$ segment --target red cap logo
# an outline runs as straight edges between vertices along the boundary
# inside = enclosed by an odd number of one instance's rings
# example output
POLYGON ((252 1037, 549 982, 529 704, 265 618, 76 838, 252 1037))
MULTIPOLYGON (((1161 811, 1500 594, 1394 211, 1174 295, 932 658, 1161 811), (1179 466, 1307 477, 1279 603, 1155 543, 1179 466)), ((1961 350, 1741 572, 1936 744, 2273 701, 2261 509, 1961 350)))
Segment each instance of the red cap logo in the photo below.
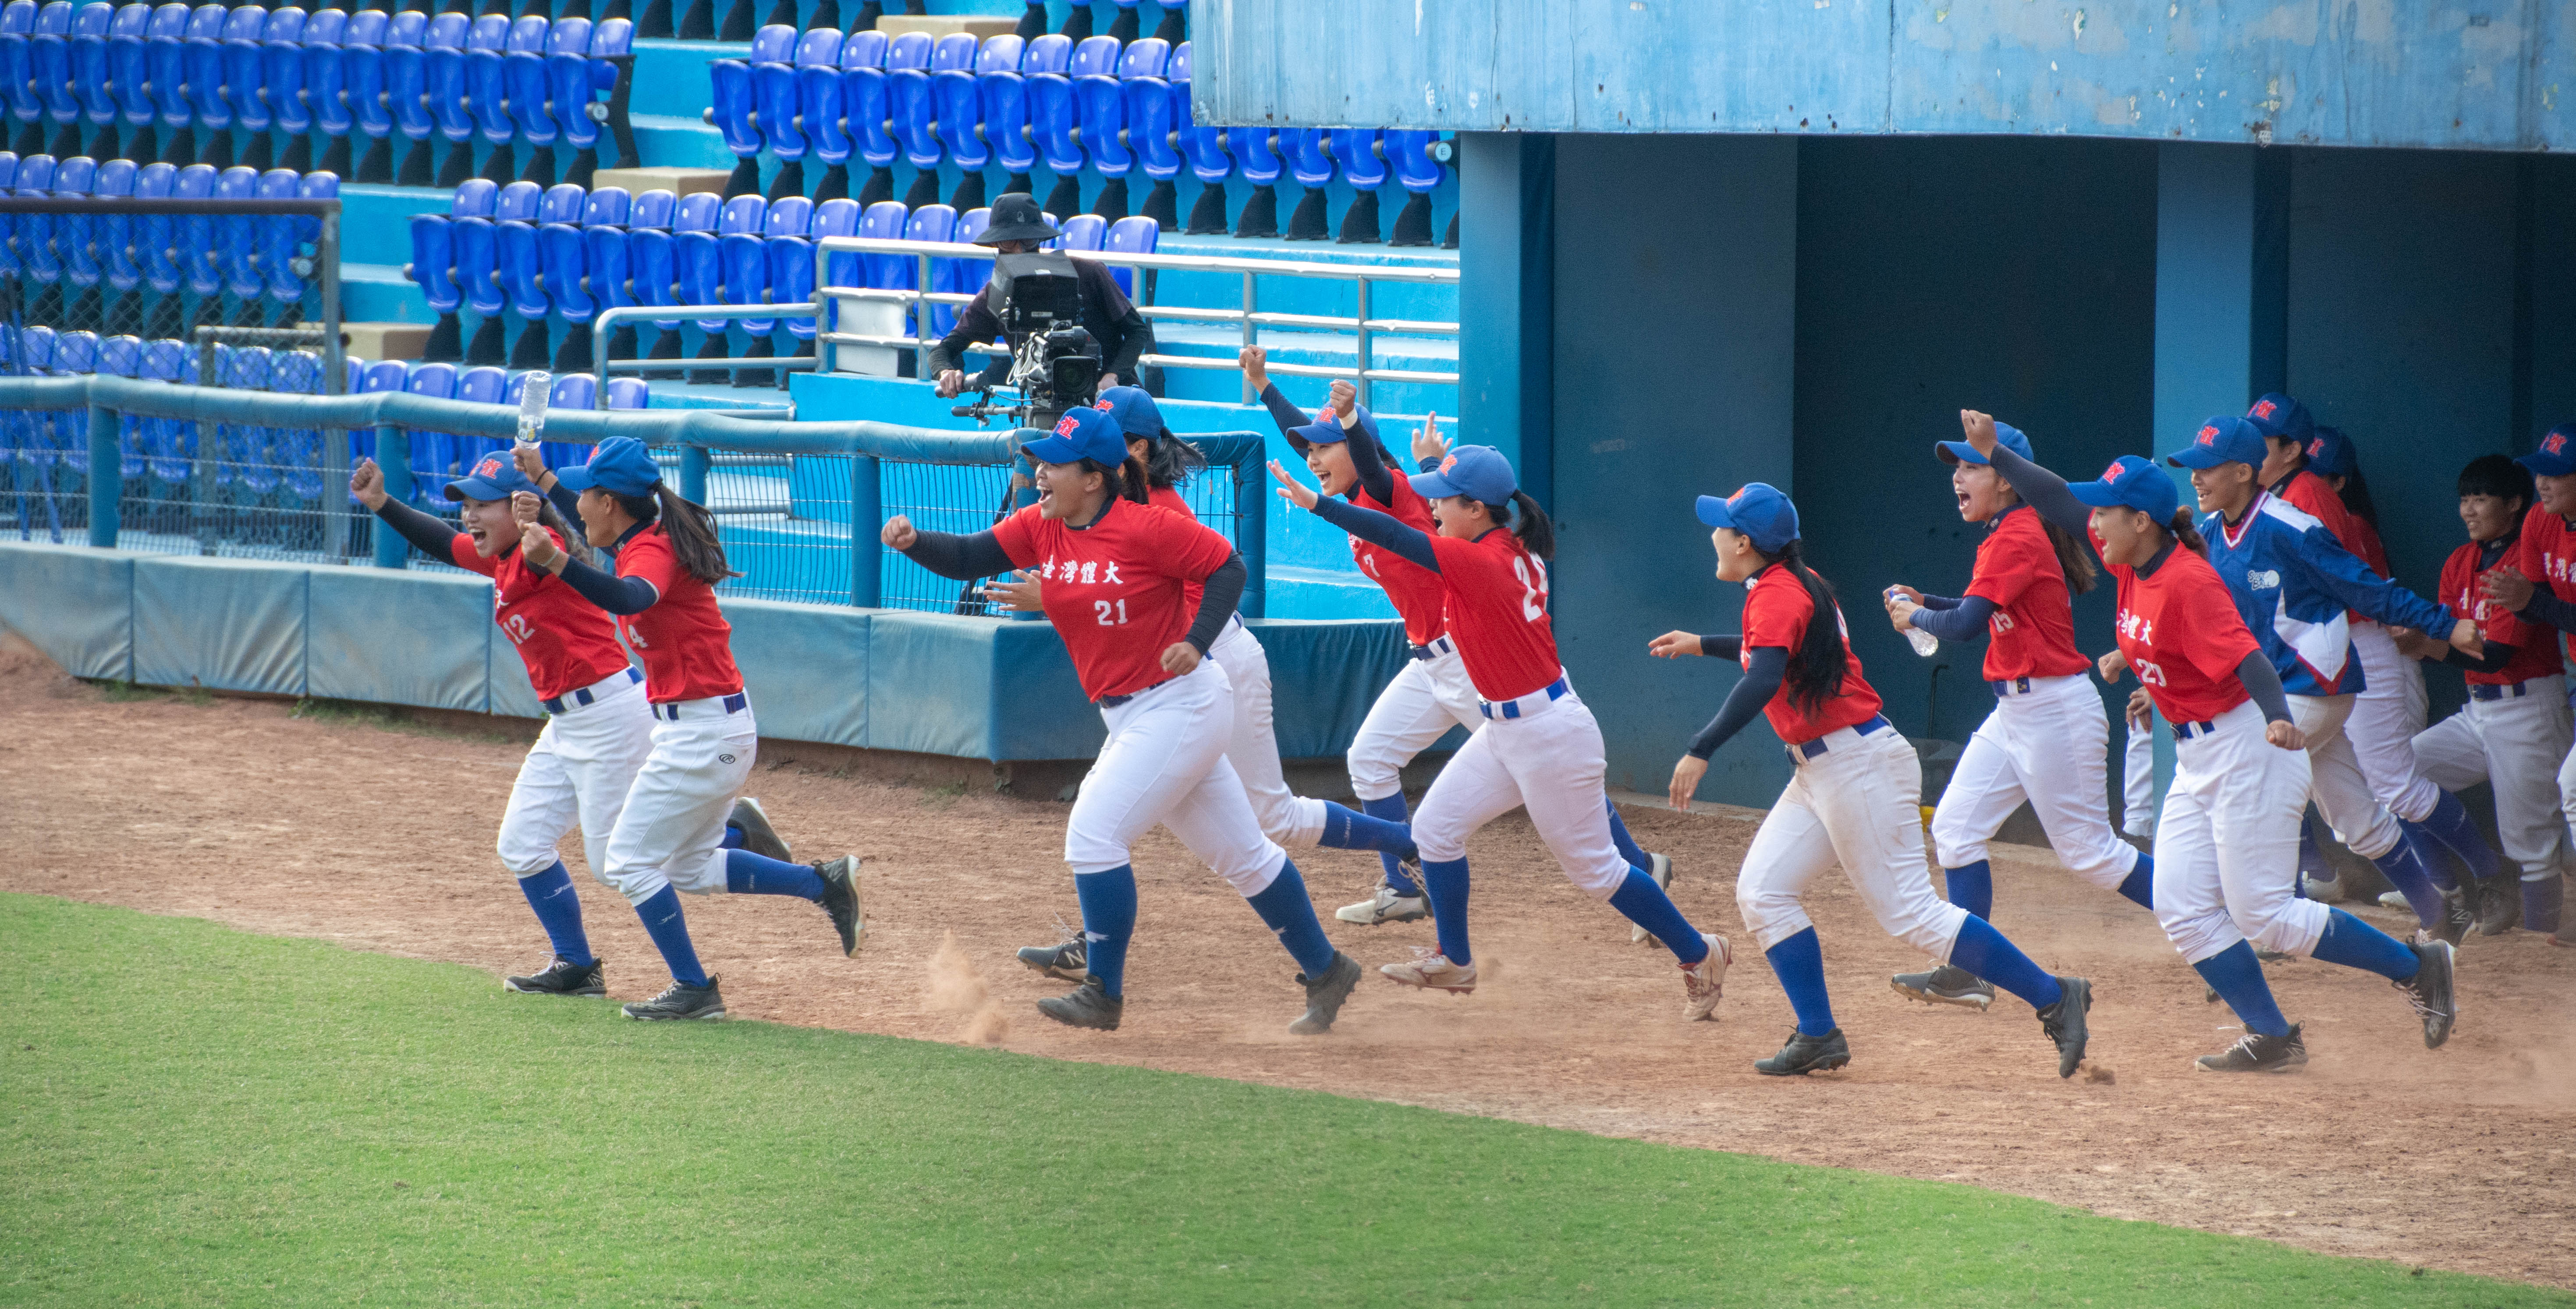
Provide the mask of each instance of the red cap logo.
POLYGON ((2204 427, 2197 433, 2196 444, 2204 446, 2214 446, 2218 437, 2218 429, 2213 425, 2204 427))
POLYGON ((1091 407, 1099 411, 1108 412, 1113 409, 1113 402, 1106 399, 1099 399, 1091 407))
POLYGON ((488 457, 477 466, 476 473, 477 477, 489 479, 498 475, 501 468, 500 460, 493 457, 488 457))
POLYGON ((1737 506, 1746 492, 1750 488, 1741 488, 1727 498, 1726 502, 1731 508, 1737 506))
POLYGON ((2309 458, 2321 458, 2326 442, 2321 436, 2312 440, 2307 450, 2309 458))
POLYGON ((1058 423, 1053 430, 1055 435, 1069 437, 1075 435, 1078 429, 1076 421, 1072 414, 1068 413, 1058 423))
POLYGON ((2269 419, 2274 415, 2277 407, 2274 402, 2268 399, 2263 399, 2257 401, 2249 410, 2249 416, 2258 418, 2269 419))
POLYGON ((1447 456, 1440 466, 1439 471, 1444 474, 1453 470, 1457 462, 1457 457, 1454 453, 1447 456))
POLYGON ((2567 442, 2564 434, 2553 432, 2546 436, 2541 444, 2541 449, 2551 455, 2564 455, 2567 442))
POLYGON ((2115 482, 2121 474, 2125 471, 2122 463, 2116 460, 2105 469, 2099 480, 2106 483, 2115 482))

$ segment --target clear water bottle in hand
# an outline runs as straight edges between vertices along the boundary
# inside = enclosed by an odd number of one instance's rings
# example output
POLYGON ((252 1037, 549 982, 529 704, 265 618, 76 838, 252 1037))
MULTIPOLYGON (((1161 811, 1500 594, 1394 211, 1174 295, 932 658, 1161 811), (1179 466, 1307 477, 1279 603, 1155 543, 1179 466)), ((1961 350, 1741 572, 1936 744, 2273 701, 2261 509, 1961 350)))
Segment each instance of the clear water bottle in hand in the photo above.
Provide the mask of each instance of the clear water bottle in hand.
MULTIPOLYGON (((1938 639, 1931 634, 1909 625, 1904 629, 1904 634, 1908 639, 1918 656, 1929 657, 1937 652, 1939 644, 1938 639)), ((1893 598, 1901 594, 1897 588, 1891 587, 1885 593, 1886 597, 1893 598)))
POLYGON ((531 445, 542 442, 552 375, 544 371, 532 371, 523 375, 524 389, 520 403, 516 439, 518 444, 531 445))

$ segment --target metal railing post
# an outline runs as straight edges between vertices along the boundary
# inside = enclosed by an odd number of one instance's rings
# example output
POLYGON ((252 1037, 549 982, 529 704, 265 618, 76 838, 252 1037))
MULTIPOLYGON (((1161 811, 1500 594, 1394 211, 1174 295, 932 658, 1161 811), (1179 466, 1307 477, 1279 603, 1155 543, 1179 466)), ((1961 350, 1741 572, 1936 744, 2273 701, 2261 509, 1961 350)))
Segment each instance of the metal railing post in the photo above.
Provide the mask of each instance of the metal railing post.
MULTIPOLYGON (((1257 274, 1246 270, 1242 275, 1242 345, 1247 348, 1258 344, 1258 327, 1253 317, 1257 309, 1257 274)), ((1249 374, 1240 377, 1241 403, 1248 405, 1259 402, 1259 395, 1251 386, 1249 374)))
POLYGON ((879 537, 883 524, 882 491, 882 466, 878 457, 867 455, 852 456, 851 511, 851 605, 862 608, 882 607, 882 547, 879 537))
POLYGON ((1356 282, 1357 303, 1356 326, 1356 387, 1358 402, 1365 406, 1373 406, 1370 375, 1373 367, 1369 321, 1371 314, 1371 280, 1363 273, 1356 282))
POLYGON ((916 345, 915 377, 928 378, 928 356, 931 339, 931 320, 929 302, 923 297, 931 290, 932 270, 932 256, 925 253, 918 258, 917 284, 914 289, 913 314, 916 345))
POLYGON ((1244 558, 1248 574, 1245 590, 1237 608, 1247 619, 1266 617, 1266 518, 1269 499, 1265 463, 1256 452, 1254 459, 1236 464, 1236 505, 1238 516, 1238 549, 1244 558))
POLYGON ((96 548, 111 549, 116 546, 120 517, 122 475, 118 436, 121 417, 106 406, 91 405, 88 416, 88 455, 89 543, 96 548))
MULTIPOLYGON (((376 428, 376 458, 384 477, 384 490, 389 499, 408 504, 412 497, 412 486, 408 430, 397 426, 385 425, 376 428)), ((373 562, 376 567, 399 569, 407 566, 409 543, 397 532, 380 521, 373 529, 373 562)))
POLYGON ((711 452, 703 445, 689 444, 680 448, 679 493, 682 498, 699 505, 708 505, 708 482, 712 464, 711 452))
MULTIPOLYGON (((340 214, 336 203, 320 217, 316 248, 323 322, 322 395, 337 396, 346 394, 346 359, 340 300, 340 214)), ((352 508, 347 501, 346 482, 350 464, 348 432, 343 428, 327 428, 322 431, 323 465, 322 490, 324 509, 322 551, 343 562, 348 558, 352 508)))

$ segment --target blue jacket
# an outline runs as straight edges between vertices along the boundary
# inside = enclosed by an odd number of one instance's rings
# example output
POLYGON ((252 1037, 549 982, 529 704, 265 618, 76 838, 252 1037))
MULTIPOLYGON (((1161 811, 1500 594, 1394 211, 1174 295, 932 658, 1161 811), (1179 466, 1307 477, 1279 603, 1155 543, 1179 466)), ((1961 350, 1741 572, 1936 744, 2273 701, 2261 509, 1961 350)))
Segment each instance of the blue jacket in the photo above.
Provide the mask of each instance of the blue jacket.
POLYGON ((2231 531, 2219 514, 2204 515, 2198 527, 2208 544, 2208 560, 2229 589, 2242 619, 2278 672, 2287 694, 2310 696, 2354 695, 2364 688, 2363 672, 2350 644, 2347 609, 2389 626, 2402 626, 2446 636, 2455 620, 2447 609, 2375 574, 2364 561, 2345 550, 2317 518, 2267 493, 2260 493, 2244 519, 2231 531))

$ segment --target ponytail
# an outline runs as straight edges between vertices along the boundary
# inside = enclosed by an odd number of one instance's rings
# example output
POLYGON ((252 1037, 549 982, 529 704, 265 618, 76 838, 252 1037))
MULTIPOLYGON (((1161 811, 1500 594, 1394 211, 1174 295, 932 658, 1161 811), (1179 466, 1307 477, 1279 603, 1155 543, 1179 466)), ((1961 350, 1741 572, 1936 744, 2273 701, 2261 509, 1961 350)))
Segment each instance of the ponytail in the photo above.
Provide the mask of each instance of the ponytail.
POLYGON ((2206 542, 2194 525, 2190 507, 2177 509, 2171 521, 2167 526, 2180 545, 2196 554, 2207 556, 2206 542))
POLYGON ((596 556, 584 533, 576 530, 561 516, 550 500, 540 497, 538 519, 540 525, 550 529, 563 543, 564 550, 580 563, 595 566, 596 556))
POLYGON ((1805 564, 1799 541, 1793 539, 1776 555, 1761 556, 1787 569, 1805 588, 1814 606, 1798 648, 1791 653, 1785 681, 1792 706, 1804 714, 1815 715, 1839 690, 1850 659, 1833 586, 1805 564))
POLYGON ((711 585, 742 574, 729 569, 711 511, 679 496, 666 483, 656 482, 649 497, 611 493, 626 513, 644 524, 659 522, 683 571, 711 585))
POLYGON ((2338 495, 2348 511, 2365 522, 2375 531, 2377 527, 2377 513, 2365 477, 2357 465, 2345 478, 2343 486, 2338 490, 2338 495))
POLYGON ((2089 553, 2080 546, 2071 533, 2044 518, 2040 521, 2060 563, 2070 594, 2080 595, 2090 591, 2096 584, 2098 573, 2089 553))
POLYGON ((1555 542, 1552 522, 1537 502, 1524 491, 1515 490, 1508 504, 1484 504, 1492 523, 1500 525, 1513 521, 1515 513, 1519 519, 1511 528, 1527 552, 1540 560, 1552 560, 1555 542))
POLYGON ((1145 463, 1131 456, 1119 465, 1113 466, 1088 458, 1079 461, 1079 465, 1085 472, 1099 472, 1104 478, 1105 500, 1126 499, 1139 504, 1149 504, 1149 476, 1145 463))
POLYGON ((1143 465, 1145 473, 1140 479, 1154 488, 1173 488, 1206 466, 1205 456, 1192 445, 1180 439, 1166 426, 1160 430, 1152 445, 1150 459, 1143 465))

